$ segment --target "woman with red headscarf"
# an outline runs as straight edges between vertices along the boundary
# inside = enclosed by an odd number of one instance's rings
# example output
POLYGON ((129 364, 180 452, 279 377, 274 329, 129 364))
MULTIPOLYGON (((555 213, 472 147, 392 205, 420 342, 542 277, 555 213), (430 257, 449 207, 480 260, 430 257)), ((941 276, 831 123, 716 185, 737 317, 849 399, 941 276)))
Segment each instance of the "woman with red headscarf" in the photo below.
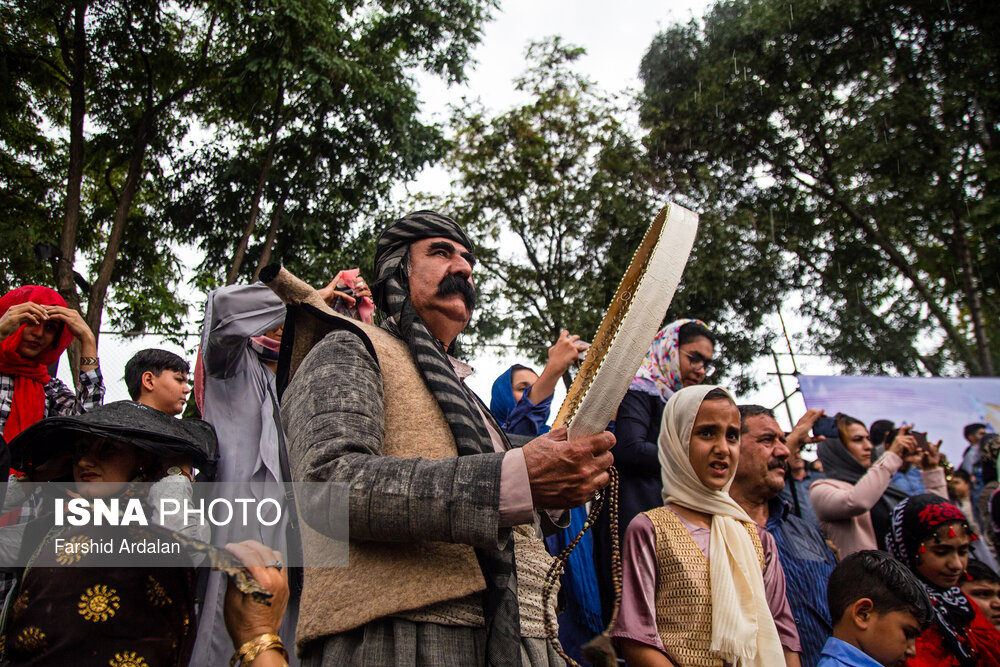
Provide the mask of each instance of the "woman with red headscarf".
POLYGON ((0 432, 8 442, 26 428, 48 416, 78 414, 102 403, 105 389, 98 364, 96 338, 77 310, 68 308, 63 298, 51 288, 29 285, 12 290, 0 299, 0 432), (57 378, 49 375, 48 367, 58 360, 74 338, 80 339, 80 391, 79 395, 57 378))

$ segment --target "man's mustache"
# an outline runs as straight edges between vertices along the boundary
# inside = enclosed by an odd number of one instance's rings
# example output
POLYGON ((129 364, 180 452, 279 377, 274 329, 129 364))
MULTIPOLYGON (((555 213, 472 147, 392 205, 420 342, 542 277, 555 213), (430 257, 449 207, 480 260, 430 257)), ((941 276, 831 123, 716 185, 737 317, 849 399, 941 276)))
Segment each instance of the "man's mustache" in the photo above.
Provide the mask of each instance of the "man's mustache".
POLYGON ((458 294, 462 296, 466 306, 470 313, 474 310, 476 303, 476 295, 474 287, 465 279, 459 275, 455 274, 449 274, 441 282, 437 291, 437 296, 444 297, 454 294, 458 294))
POLYGON ((768 470, 775 469, 781 469, 787 471, 788 469, 788 462, 780 459, 772 459, 768 464, 768 470))

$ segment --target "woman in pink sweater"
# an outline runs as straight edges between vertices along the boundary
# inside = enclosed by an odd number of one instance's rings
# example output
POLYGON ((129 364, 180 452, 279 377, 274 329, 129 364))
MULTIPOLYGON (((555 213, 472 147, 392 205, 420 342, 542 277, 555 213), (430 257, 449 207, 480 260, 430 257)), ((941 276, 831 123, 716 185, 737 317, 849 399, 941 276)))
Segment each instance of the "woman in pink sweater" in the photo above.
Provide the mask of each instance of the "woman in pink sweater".
MULTIPOLYGON (((838 546, 840 559, 858 551, 872 549, 885 549, 885 537, 891 527, 890 516, 893 507, 907 497, 905 492, 890 484, 891 477, 902 467, 904 457, 917 450, 916 438, 909 435, 909 427, 903 427, 878 460, 872 463, 873 446, 863 422, 839 413, 836 417, 840 439, 829 438, 819 444, 818 455, 827 477, 814 482, 810 488, 810 502, 827 536, 838 546)), ((937 445, 930 445, 920 460, 923 481, 927 492, 942 495, 947 492, 944 471, 939 467, 940 455, 937 445)))

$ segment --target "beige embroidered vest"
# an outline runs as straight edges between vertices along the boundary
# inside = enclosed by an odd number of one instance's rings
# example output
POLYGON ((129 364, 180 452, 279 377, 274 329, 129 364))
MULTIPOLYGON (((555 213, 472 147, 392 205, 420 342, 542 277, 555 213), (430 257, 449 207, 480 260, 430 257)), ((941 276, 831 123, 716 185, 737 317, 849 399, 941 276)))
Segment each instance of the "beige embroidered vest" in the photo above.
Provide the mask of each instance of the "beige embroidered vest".
MULTIPOLYGON (((410 543, 350 542, 350 566, 337 568, 306 568, 296 643, 301 648, 314 639, 350 630, 373 620, 454 600, 485 590, 485 582, 472 546, 439 542, 410 543)), ((387 456, 438 459, 457 456, 456 444, 442 411, 426 386, 405 344, 380 328, 354 323, 362 328, 372 343, 378 357, 384 392, 384 436, 383 454, 387 456)), ((321 553, 330 547, 329 539, 300 522, 307 563, 310 552, 321 553)), ((481 605, 469 612, 478 612, 478 624, 482 623, 481 605)))
MULTIPOLYGON (((707 560, 681 521, 673 511, 664 506, 645 512, 653 526, 656 540, 657 582, 655 596, 656 620, 659 635, 669 657, 679 667, 723 667, 723 660, 711 655, 712 609, 710 574, 707 560)), ((756 526, 751 523, 744 523, 760 559, 762 570, 764 566, 764 554, 756 526)))

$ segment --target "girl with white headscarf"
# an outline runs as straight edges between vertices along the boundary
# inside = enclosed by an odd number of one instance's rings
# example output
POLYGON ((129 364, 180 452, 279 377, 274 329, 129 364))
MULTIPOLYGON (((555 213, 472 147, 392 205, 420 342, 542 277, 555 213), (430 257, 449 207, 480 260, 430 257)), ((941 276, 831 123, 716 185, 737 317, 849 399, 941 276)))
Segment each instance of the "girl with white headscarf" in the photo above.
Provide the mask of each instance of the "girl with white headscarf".
MULTIPOLYGON (((669 323, 658 332, 619 407, 615 420, 615 465, 619 475, 618 521, 622 531, 638 513, 658 507, 661 503, 661 477, 659 469, 657 440, 665 404, 674 393, 683 387, 701 384, 711 372, 711 362, 715 349, 715 338, 702 320, 684 318, 669 323)), ((606 507, 598 517, 594 530, 595 558, 605 624, 609 623, 614 597, 614 583, 611 576, 611 528, 606 507)))
POLYGON ((732 395, 720 387, 702 385, 683 388, 672 395, 665 407, 658 443, 664 505, 638 515, 627 528, 623 556, 624 578, 621 611, 612 634, 618 641, 630 666, 676 665, 682 667, 737 665, 744 667, 771 667, 784 664, 798 665, 799 639, 785 594, 785 583, 773 538, 758 526, 728 494, 739 458, 740 418, 732 395))

